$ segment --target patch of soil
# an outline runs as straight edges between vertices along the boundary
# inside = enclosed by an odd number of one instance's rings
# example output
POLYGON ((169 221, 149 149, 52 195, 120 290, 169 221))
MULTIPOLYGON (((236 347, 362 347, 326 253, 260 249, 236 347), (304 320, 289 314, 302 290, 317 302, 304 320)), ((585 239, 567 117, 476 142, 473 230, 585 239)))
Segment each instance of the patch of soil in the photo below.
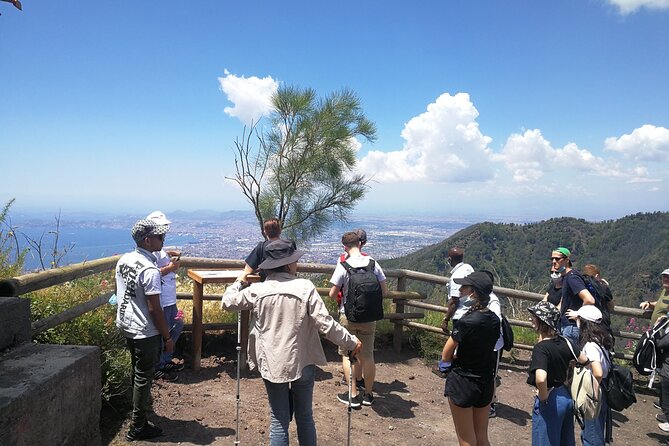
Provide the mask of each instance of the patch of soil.
MULTIPOLYGON (((378 345, 375 354, 377 366, 374 405, 352 410, 351 444, 369 446, 412 445, 456 445, 457 441, 447 399, 443 396, 444 380, 431 372, 431 364, 426 364, 406 347, 401 354, 394 353, 389 345, 378 345)), ((175 382, 156 382, 152 388, 154 414, 150 418, 163 429, 164 435, 153 441, 133 443, 140 445, 160 444, 169 445, 230 445, 235 443, 236 417, 236 336, 232 334, 215 335, 207 333, 203 341, 203 355, 200 371, 196 372, 187 367, 175 382)), ((500 367, 501 384, 498 388, 497 417, 490 420, 489 435, 491 445, 531 445, 531 415, 534 391, 526 382, 529 352, 516 351, 517 359, 512 359, 506 351, 500 367)), ((317 370, 313 407, 319 441, 323 445, 345 445, 347 440, 347 407, 336 399, 336 394, 347 390, 341 382, 342 374, 340 358, 336 352, 336 347, 325 340, 324 345, 329 363, 317 370)), ((269 420, 268 405, 263 381, 257 373, 247 373, 241 380, 239 419, 240 445, 269 445, 269 420)), ((656 445, 667 437, 658 429, 652 402, 657 399, 655 390, 647 394, 637 394, 638 402, 622 413, 614 412, 614 445, 656 445)), ((105 444, 117 445, 126 443, 124 438, 129 422, 129 414, 115 422, 112 418, 103 420, 103 436, 105 444)), ((291 444, 298 444, 294 421, 291 425, 291 444)), ((190 345, 190 340, 182 339, 179 345, 190 345)), ((577 445, 581 429, 576 427, 577 445)))

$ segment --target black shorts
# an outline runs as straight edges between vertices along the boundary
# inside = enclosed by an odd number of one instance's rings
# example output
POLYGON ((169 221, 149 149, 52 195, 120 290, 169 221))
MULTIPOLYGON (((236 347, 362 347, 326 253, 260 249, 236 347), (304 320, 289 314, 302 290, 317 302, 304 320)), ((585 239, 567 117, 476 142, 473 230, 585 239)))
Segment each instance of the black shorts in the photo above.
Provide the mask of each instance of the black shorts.
POLYGON ((462 376, 455 370, 448 375, 446 381, 444 395, 448 397, 452 403, 459 407, 466 408, 470 407, 483 408, 492 402, 494 390, 494 380, 492 376, 488 378, 477 378, 462 376))

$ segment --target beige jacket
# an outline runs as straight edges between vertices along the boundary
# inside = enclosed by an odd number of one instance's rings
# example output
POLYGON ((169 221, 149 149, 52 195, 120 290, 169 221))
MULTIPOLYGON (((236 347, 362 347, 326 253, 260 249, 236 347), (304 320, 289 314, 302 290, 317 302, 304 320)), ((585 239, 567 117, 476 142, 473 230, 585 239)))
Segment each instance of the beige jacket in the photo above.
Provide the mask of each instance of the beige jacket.
POLYGON ((252 369, 257 368, 264 379, 274 383, 290 382, 300 378, 303 368, 311 364, 326 365, 327 361, 322 347, 319 332, 332 342, 347 350, 354 350, 357 344, 357 339, 331 317, 316 289, 310 281, 284 272, 270 274, 264 282, 254 284, 244 290, 240 290, 241 284, 237 281, 227 289, 222 298, 221 307, 231 311, 252 310, 251 323, 248 346, 249 364, 252 369))

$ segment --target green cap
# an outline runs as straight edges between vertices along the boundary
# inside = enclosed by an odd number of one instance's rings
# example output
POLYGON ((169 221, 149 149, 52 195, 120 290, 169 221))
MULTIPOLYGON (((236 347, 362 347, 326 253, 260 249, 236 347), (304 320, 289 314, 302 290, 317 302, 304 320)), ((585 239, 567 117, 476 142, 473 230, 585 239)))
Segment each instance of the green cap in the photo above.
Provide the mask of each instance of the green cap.
POLYGON ((555 249, 554 250, 554 251, 559 252, 565 256, 565 257, 569 257, 571 254, 570 250, 564 247, 559 247, 555 249))

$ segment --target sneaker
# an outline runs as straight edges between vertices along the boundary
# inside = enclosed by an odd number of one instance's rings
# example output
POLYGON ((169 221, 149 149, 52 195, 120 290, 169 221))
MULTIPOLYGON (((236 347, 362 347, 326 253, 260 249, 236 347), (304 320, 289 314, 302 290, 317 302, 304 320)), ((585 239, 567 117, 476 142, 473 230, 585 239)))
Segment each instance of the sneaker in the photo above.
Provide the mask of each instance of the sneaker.
POLYGON ((177 380, 178 379, 177 375, 169 373, 164 369, 160 369, 155 371, 154 376, 154 380, 160 380, 168 382, 173 382, 177 380))
POLYGON ((655 418, 657 418, 655 419, 661 423, 666 423, 667 421, 666 416, 663 414, 665 413, 658 413, 655 418))
POLYGON ((489 412, 488 418, 495 418, 496 416, 496 404, 494 403, 492 403, 490 407, 489 412))
POLYGON ((662 408, 659 401, 654 401, 653 404, 654 408, 661 410, 662 408))
POLYGON ((170 373, 174 372, 178 372, 184 370, 184 366, 185 367, 183 363, 179 363, 169 362, 161 369, 165 372, 170 372, 170 373))
POLYGON ((665 422, 663 423, 659 423, 658 425, 659 429, 665 432, 669 432, 669 423, 665 422))
POLYGON ((145 425, 141 428, 130 428, 125 437, 129 441, 151 439, 162 435, 162 429, 154 425, 147 421, 145 425))
POLYGON ((373 394, 369 393, 367 393, 363 395, 362 400, 362 404, 366 406, 371 406, 374 400, 374 398, 373 394))
MULTIPOLYGON (((360 394, 357 395, 352 397, 350 403, 351 407, 355 408, 356 407, 360 407, 360 406, 362 402, 362 398, 360 394)), ((347 405, 349 404, 349 395, 347 391, 343 393, 337 395, 337 399, 341 402, 347 405)))
POLYGON ((365 390, 365 386, 364 377, 363 379, 357 380, 356 381, 356 386, 358 390, 360 390, 364 391, 365 390))

